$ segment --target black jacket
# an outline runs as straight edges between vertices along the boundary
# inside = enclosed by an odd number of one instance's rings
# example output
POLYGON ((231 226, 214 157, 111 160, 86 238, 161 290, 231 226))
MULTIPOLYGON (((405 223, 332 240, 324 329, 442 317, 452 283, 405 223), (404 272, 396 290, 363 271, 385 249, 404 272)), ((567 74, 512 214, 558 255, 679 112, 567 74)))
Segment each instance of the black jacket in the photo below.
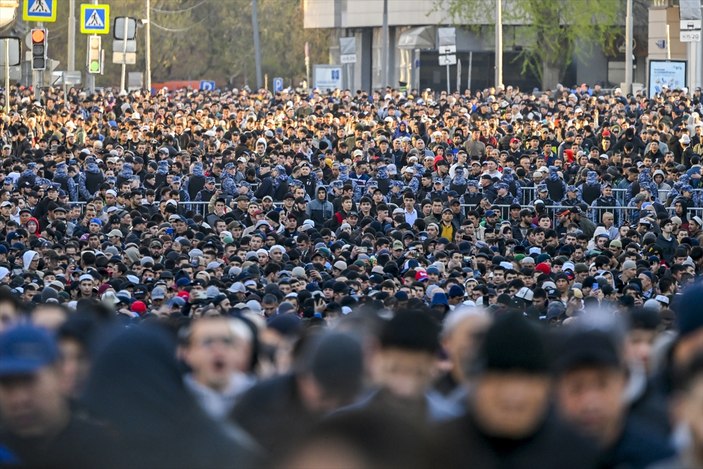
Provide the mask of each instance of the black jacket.
POLYGON ((443 459, 437 467, 448 468, 515 469, 530 469, 534 468, 547 469, 580 469, 597 468, 599 453, 594 443, 579 434, 569 426, 550 413, 534 434, 524 439, 514 440, 490 436, 478 428, 471 413, 441 425, 438 432, 442 449, 439 457, 443 459))

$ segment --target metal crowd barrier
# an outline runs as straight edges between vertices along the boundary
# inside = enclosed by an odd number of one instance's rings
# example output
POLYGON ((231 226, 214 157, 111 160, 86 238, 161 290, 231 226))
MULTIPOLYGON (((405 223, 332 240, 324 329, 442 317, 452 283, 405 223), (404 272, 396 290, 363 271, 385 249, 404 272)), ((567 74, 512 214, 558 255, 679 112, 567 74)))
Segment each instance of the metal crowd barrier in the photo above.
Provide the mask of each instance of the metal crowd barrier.
MULTIPOLYGON (((631 207, 623 206, 601 206, 596 209, 599 213, 594 216, 594 208, 590 206, 583 216, 586 216, 597 224, 600 223, 600 217, 605 212, 613 213, 616 221, 616 226, 621 224, 625 221, 636 223, 639 216, 640 210, 631 207)), ((208 213, 209 201, 191 201, 187 202, 177 202, 178 213, 185 214, 192 211, 195 214, 199 214, 205 217, 208 213)), ((562 205, 549 205, 544 207, 555 223, 560 212, 568 208, 562 205)), ((509 219, 509 205, 498 205, 492 204, 491 206, 494 210, 498 210, 501 219, 509 219)), ((703 217, 703 208, 694 208, 688 210, 688 218, 697 215, 703 217)), ((477 205, 469 204, 461 204, 461 210, 464 215, 469 211, 475 209, 477 205)), ((535 199, 531 199, 526 203, 521 203, 521 208, 528 208, 534 211, 534 206, 531 202, 535 199)), ((84 206, 87 202, 81 201, 69 203, 73 206, 84 206)), ((666 207, 667 212, 673 216, 674 214, 674 207, 666 207)), ((282 202, 273 202, 273 207, 278 207, 282 206, 282 202)), ((158 206, 158 202, 154 204, 158 206)))

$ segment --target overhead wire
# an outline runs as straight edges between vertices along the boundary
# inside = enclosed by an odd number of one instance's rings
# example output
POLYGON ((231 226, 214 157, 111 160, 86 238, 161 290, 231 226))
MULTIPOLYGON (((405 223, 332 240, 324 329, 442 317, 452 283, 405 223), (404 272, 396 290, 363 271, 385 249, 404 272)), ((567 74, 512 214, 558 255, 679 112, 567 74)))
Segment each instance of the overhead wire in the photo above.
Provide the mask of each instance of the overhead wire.
POLYGON ((203 0, 195 5, 183 9, 177 10, 166 10, 155 7, 151 7, 151 11, 158 13, 165 14, 176 14, 185 13, 190 11, 201 6, 210 0, 203 0))
MULTIPOLYGON (((166 32, 177 33, 183 33, 188 31, 201 24, 206 20, 210 18, 211 14, 210 11, 207 15, 200 20, 186 27, 182 28, 172 28, 159 24, 152 19, 150 24, 158 29, 166 32)), ((151 10, 156 12, 165 13, 175 14, 180 13, 185 13, 193 10, 207 3, 210 0, 203 0, 198 3, 190 7, 179 10, 163 10, 156 8, 152 8, 151 10)))
POLYGON ((202 23, 210 17, 208 16, 195 23, 194 23, 187 27, 183 28, 170 28, 160 25, 152 20, 150 24, 158 29, 168 32, 177 33, 181 33, 186 32, 192 29, 202 23))

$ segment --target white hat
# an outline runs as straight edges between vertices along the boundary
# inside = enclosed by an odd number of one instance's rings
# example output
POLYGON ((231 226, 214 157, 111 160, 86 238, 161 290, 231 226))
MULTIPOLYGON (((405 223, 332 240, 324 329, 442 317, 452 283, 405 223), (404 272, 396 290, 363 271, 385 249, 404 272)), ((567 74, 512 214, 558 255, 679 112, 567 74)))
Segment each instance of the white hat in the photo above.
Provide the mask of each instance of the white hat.
POLYGON ((79 282, 88 281, 94 281, 94 277, 89 274, 84 274, 79 277, 79 282))
POLYGON ((229 292, 234 293, 246 293, 246 289, 243 284, 242 282, 234 282, 228 289, 229 292))
POLYGON ((530 288, 526 287, 522 287, 515 295, 515 297, 520 298, 526 301, 533 301, 534 294, 532 290, 530 288))
POLYGON ((669 305, 670 301, 668 297, 664 295, 656 295, 654 299, 659 302, 665 305, 669 305))
POLYGON ((342 271, 346 270, 347 269, 347 265, 346 262, 339 260, 341 261, 336 261, 333 265, 334 268, 339 270, 342 271))

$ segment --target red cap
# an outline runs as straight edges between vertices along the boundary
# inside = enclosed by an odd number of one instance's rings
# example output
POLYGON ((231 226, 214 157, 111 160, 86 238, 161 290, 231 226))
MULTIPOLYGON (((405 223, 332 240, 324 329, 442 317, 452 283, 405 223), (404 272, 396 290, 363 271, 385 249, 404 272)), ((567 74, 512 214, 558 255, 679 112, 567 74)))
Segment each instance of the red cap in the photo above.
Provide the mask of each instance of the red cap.
POLYGON ((548 275, 551 273, 551 269, 550 265, 544 262, 541 262, 535 266, 535 270, 539 272, 546 274, 544 275, 548 275))
POLYGON ((189 298, 189 292, 182 290, 177 293, 176 296, 180 297, 187 301, 189 298))
POLYGON ((520 139, 513 137, 510 141, 511 145, 513 143, 520 143, 520 139))
POLYGON ((428 277, 426 271, 422 270, 421 270, 416 273, 415 278, 416 281, 420 281, 427 280, 428 277))
POLYGON ((141 315, 145 314, 147 310, 147 307, 145 303, 141 301, 136 301, 132 303, 131 307, 131 311, 135 312, 141 315))

